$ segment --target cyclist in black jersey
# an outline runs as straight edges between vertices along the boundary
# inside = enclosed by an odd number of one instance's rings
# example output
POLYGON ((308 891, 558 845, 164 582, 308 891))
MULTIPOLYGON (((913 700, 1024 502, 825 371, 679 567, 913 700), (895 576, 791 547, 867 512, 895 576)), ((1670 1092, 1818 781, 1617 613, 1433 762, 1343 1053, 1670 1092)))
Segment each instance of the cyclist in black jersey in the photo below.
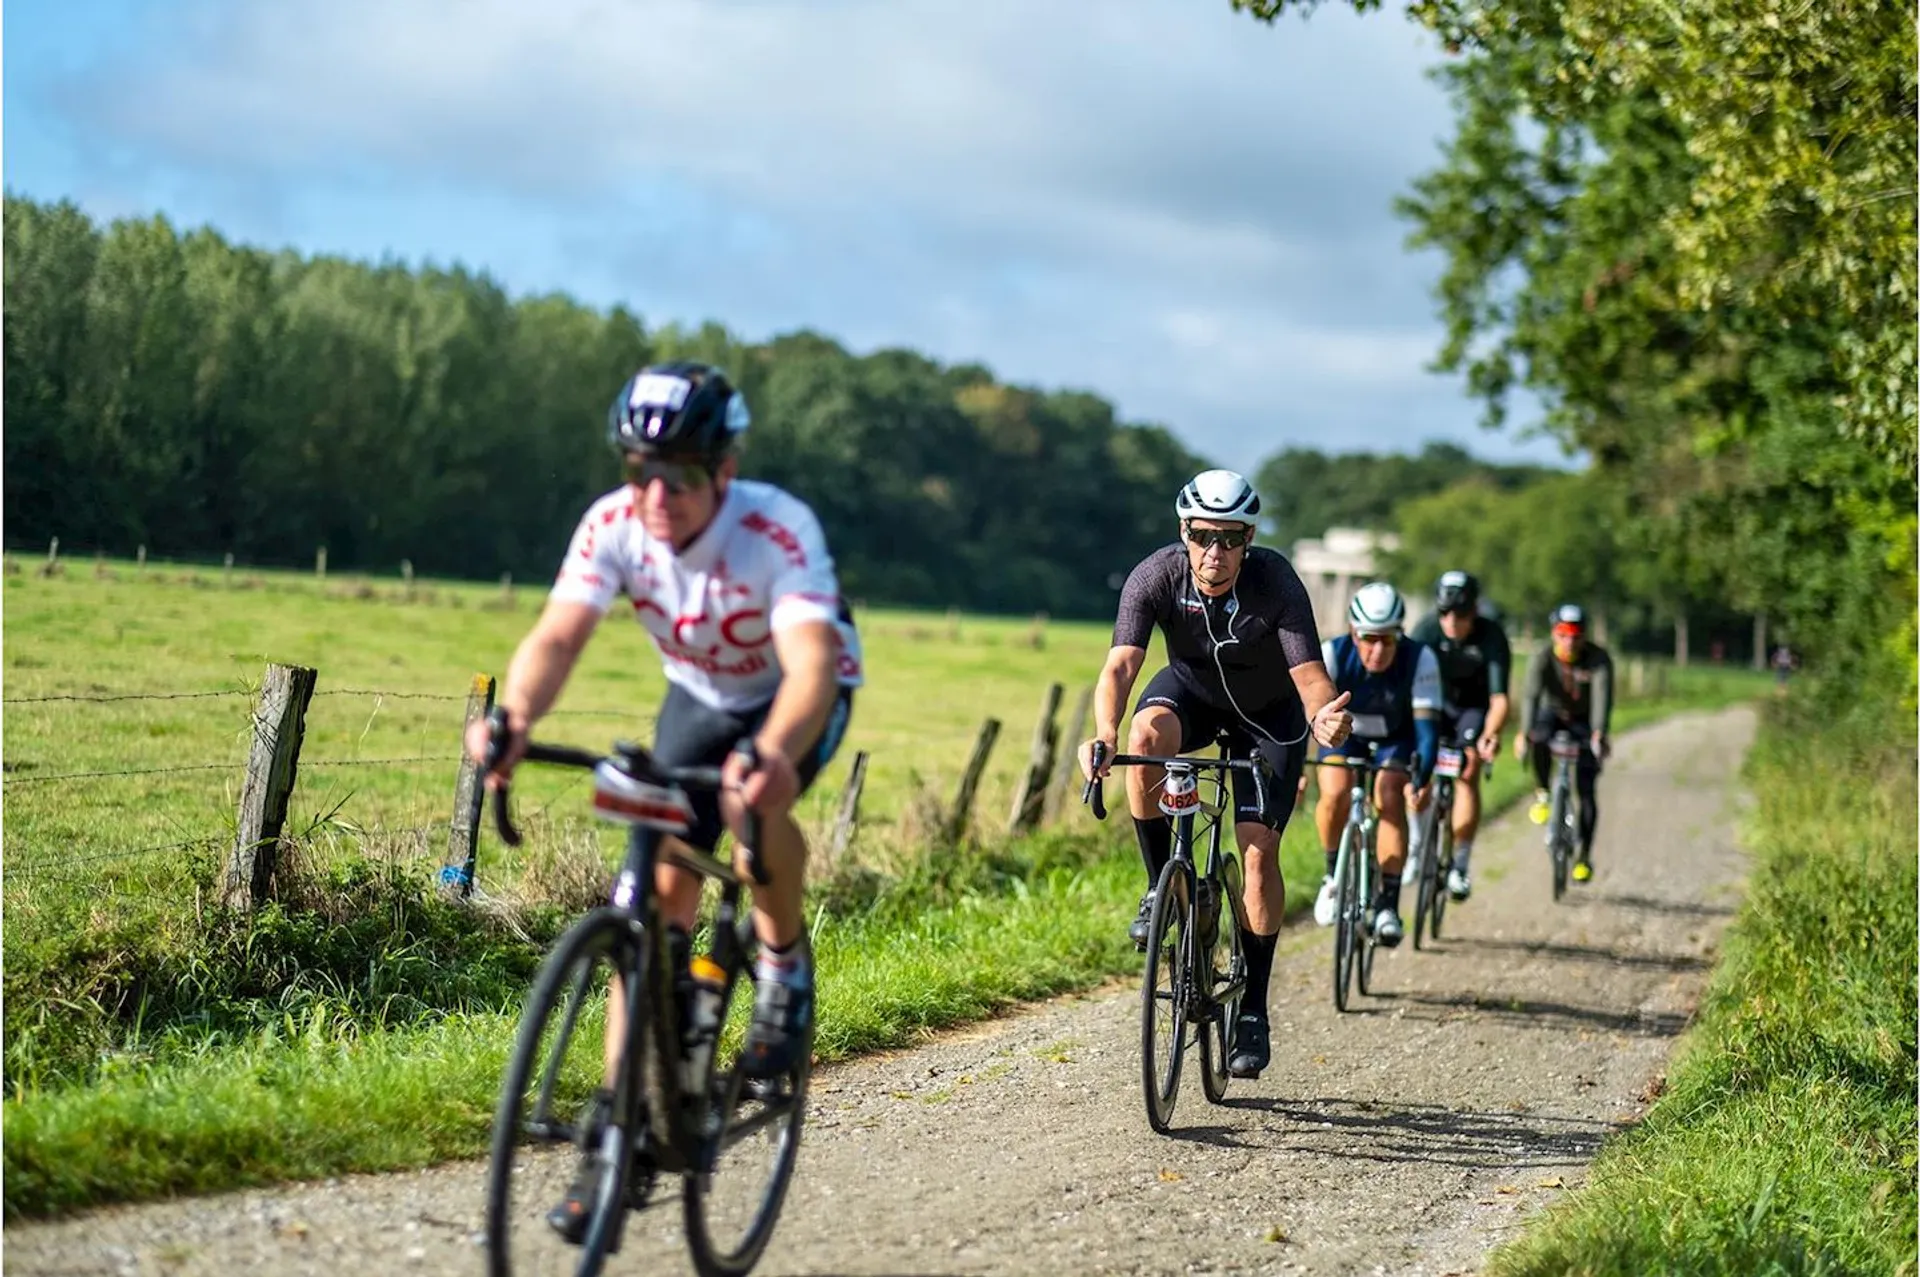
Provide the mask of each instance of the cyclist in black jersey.
MULTIPOLYGON (((1437 654, 1444 690, 1441 730, 1442 737, 1472 748, 1463 750, 1465 764, 1454 789, 1453 828, 1453 866, 1446 885, 1453 900, 1465 901, 1471 893, 1470 858, 1480 819, 1480 784, 1483 764, 1497 760, 1503 731, 1510 715, 1509 685, 1512 661, 1509 641, 1500 622, 1479 612, 1480 586, 1474 575, 1458 569, 1443 573, 1436 585, 1435 609, 1415 626, 1410 636, 1437 654)), ((1428 849, 1416 848, 1417 854, 1428 854, 1428 849)))
MULTIPOLYGON (((1227 1065, 1234 1077, 1257 1077, 1270 1060, 1267 990, 1285 896, 1276 850, 1294 805, 1307 739, 1329 747, 1344 743, 1352 723, 1322 661, 1310 598, 1290 562, 1275 550, 1251 545, 1261 502, 1249 483, 1237 473, 1212 469, 1193 478, 1175 500, 1182 541, 1155 552, 1134 568, 1123 589, 1111 650, 1095 689, 1095 737, 1081 745, 1080 762, 1089 779, 1095 776, 1094 746, 1103 745, 1109 758, 1116 752, 1123 708, 1141 671, 1154 628, 1164 636, 1169 663, 1142 690, 1129 725, 1126 753, 1165 756, 1200 750, 1223 736, 1236 756, 1263 755, 1275 774, 1262 809, 1250 775, 1234 774, 1235 833, 1246 863, 1244 906, 1253 930, 1241 934, 1249 978, 1227 1065)), ((1172 829, 1153 796, 1164 777, 1160 768, 1128 768, 1126 788, 1149 884, 1129 935, 1143 949, 1156 881, 1171 853, 1172 829)))

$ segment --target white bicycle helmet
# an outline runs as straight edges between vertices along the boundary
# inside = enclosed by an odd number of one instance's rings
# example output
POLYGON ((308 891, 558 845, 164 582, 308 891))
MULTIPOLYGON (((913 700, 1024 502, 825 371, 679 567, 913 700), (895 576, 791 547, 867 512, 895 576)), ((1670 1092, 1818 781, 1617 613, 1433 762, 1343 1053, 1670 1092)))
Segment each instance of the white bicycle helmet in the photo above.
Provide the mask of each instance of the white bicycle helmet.
POLYGON ((1355 632, 1372 634, 1396 632, 1402 627, 1405 617, 1404 602, 1399 592, 1389 582, 1377 581, 1363 586, 1357 591, 1348 609, 1348 619, 1355 632))
POLYGON ((1181 489, 1176 502, 1176 514, 1180 520, 1202 519, 1239 522, 1254 526, 1261 508, 1260 498, 1246 478, 1237 473, 1221 468, 1200 473, 1181 489))

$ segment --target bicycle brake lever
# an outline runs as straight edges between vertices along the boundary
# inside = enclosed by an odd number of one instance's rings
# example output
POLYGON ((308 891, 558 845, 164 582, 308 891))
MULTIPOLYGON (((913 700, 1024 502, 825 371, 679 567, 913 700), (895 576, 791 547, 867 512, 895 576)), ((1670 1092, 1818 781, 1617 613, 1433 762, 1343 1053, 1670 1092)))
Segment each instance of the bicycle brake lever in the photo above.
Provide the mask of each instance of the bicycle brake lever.
MULTIPOLYGON (((511 730, 505 707, 496 705, 488 711, 489 740, 486 759, 478 783, 484 784, 486 775, 491 774, 508 744, 511 730)), ((511 820, 508 803, 508 786, 504 780, 493 792, 493 805, 496 829, 503 842, 509 847, 519 847, 523 838, 511 820)))
POLYGON ((1091 759, 1094 775, 1087 780, 1083 789, 1082 802, 1089 805, 1096 820, 1105 821, 1107 814, 1104 798, 1103 784, 1099 774, 1099 769, 1106 759, 1107 748, 1104 741, 1095 741, 1091 753, 1091 759))

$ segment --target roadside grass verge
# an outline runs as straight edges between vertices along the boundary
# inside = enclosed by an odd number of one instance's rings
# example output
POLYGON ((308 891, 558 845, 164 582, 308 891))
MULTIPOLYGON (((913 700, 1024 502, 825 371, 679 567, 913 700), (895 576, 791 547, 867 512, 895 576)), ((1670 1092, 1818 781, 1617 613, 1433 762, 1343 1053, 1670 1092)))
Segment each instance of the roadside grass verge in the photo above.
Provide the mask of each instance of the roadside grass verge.
MULTIPOLYGON (((560 908, 516 920, 517 932, 437 900, 410 876, 330 877, 299 912, 268 911, 254 927, 197 949, 199 961, 147 971, 144 983, 182 997, 169 1026, 88 1040, 98 1054, 85 1084, 33 1081, 31 1037, 15 1055, 15 1034, 36 1032, 33 1022, 9 1015, 10 1093, 5 1108, 5 1211, 8 1219, 58 1214, 98 1204, 364 1171, 399 1169, 482 1153, 516 1012, 541 947, 570 916, 560 908), (203 982, 196 1001, 177 992, 194 978, 203 982)), ((1142 879, 1122 814, 1098 832, 1081 815, 1064 831, 951 850, 895 850, 883 873, 854 861, 813 887, 809 901, 821 982, 818 1045, 823 1062, 918 1041, 931 1030, 992 1016, 1022 1002, 1088 988, 1138 968, 1124 934, 1142 879)), ((1309 909, 1322 867, 1309 806, 1302 804, 1282 846, 1291 917, 1309 909)), ((1488 789, 1489 812, 1508 806, 1530 788, 1521 768, 1505 758, 1488 789)), ((130 935, 124 953, 93 952, 94 976, 126 969, 126 953, 144 952, 130 935)), ((1690 707, 1670 696, 1663 713, 1690 707)), ((49 1011, 50 1031, 67 1023, 49 1011)))
POLYGON ((1806 1274, 1916 1273, 1916 833, 1915 740, 1911 720, 1887 711, 1900 697, 1855 687, 1827 699, 1802 694, 1770 706, 1748 765, 1748 782, 1758 801, 1745 833, 1754 861, 1745 903, 1728 933, 1723 960, 1658 1098, 1642 1122, 1602 1148, 1588 1186, 1494 1256, 1488 1271, 1498 1277, 1624 1277, 1647 1273, 1765 1277, 1806 1274), (1840 722, 1831 719, 1834 704, 1857 706, 1840 722))

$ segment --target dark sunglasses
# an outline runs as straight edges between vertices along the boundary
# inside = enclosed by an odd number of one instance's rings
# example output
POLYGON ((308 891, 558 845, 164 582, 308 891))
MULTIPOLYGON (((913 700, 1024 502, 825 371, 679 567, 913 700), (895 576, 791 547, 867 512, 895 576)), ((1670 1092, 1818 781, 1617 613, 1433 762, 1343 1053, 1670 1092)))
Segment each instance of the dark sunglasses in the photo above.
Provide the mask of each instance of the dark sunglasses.
POLYGON ((1233 550, 1241 548, 1249 542, 1252 536, 1251 529, 1208 529, 1188 528, 1186 535, 1189 542, 1204 549, 1218 546, 1226 550, 1233 550))
POLYGON ((1477 609, 1472 605, 1466 604, 1455 604, 1448 606, 1443 606, 1438 609, 1440 616, 1472 616, 1477 609))
POLYGON ((638 454, 629 454, 624 458, 623 466, 627 480, 643 489, 656 480, 661 481, 670 495, 683 495, 689 491, 706 486, 712 482, 713 472, 708 465, 695 461, 673 461, 655 457, 645 457, 638 454))

